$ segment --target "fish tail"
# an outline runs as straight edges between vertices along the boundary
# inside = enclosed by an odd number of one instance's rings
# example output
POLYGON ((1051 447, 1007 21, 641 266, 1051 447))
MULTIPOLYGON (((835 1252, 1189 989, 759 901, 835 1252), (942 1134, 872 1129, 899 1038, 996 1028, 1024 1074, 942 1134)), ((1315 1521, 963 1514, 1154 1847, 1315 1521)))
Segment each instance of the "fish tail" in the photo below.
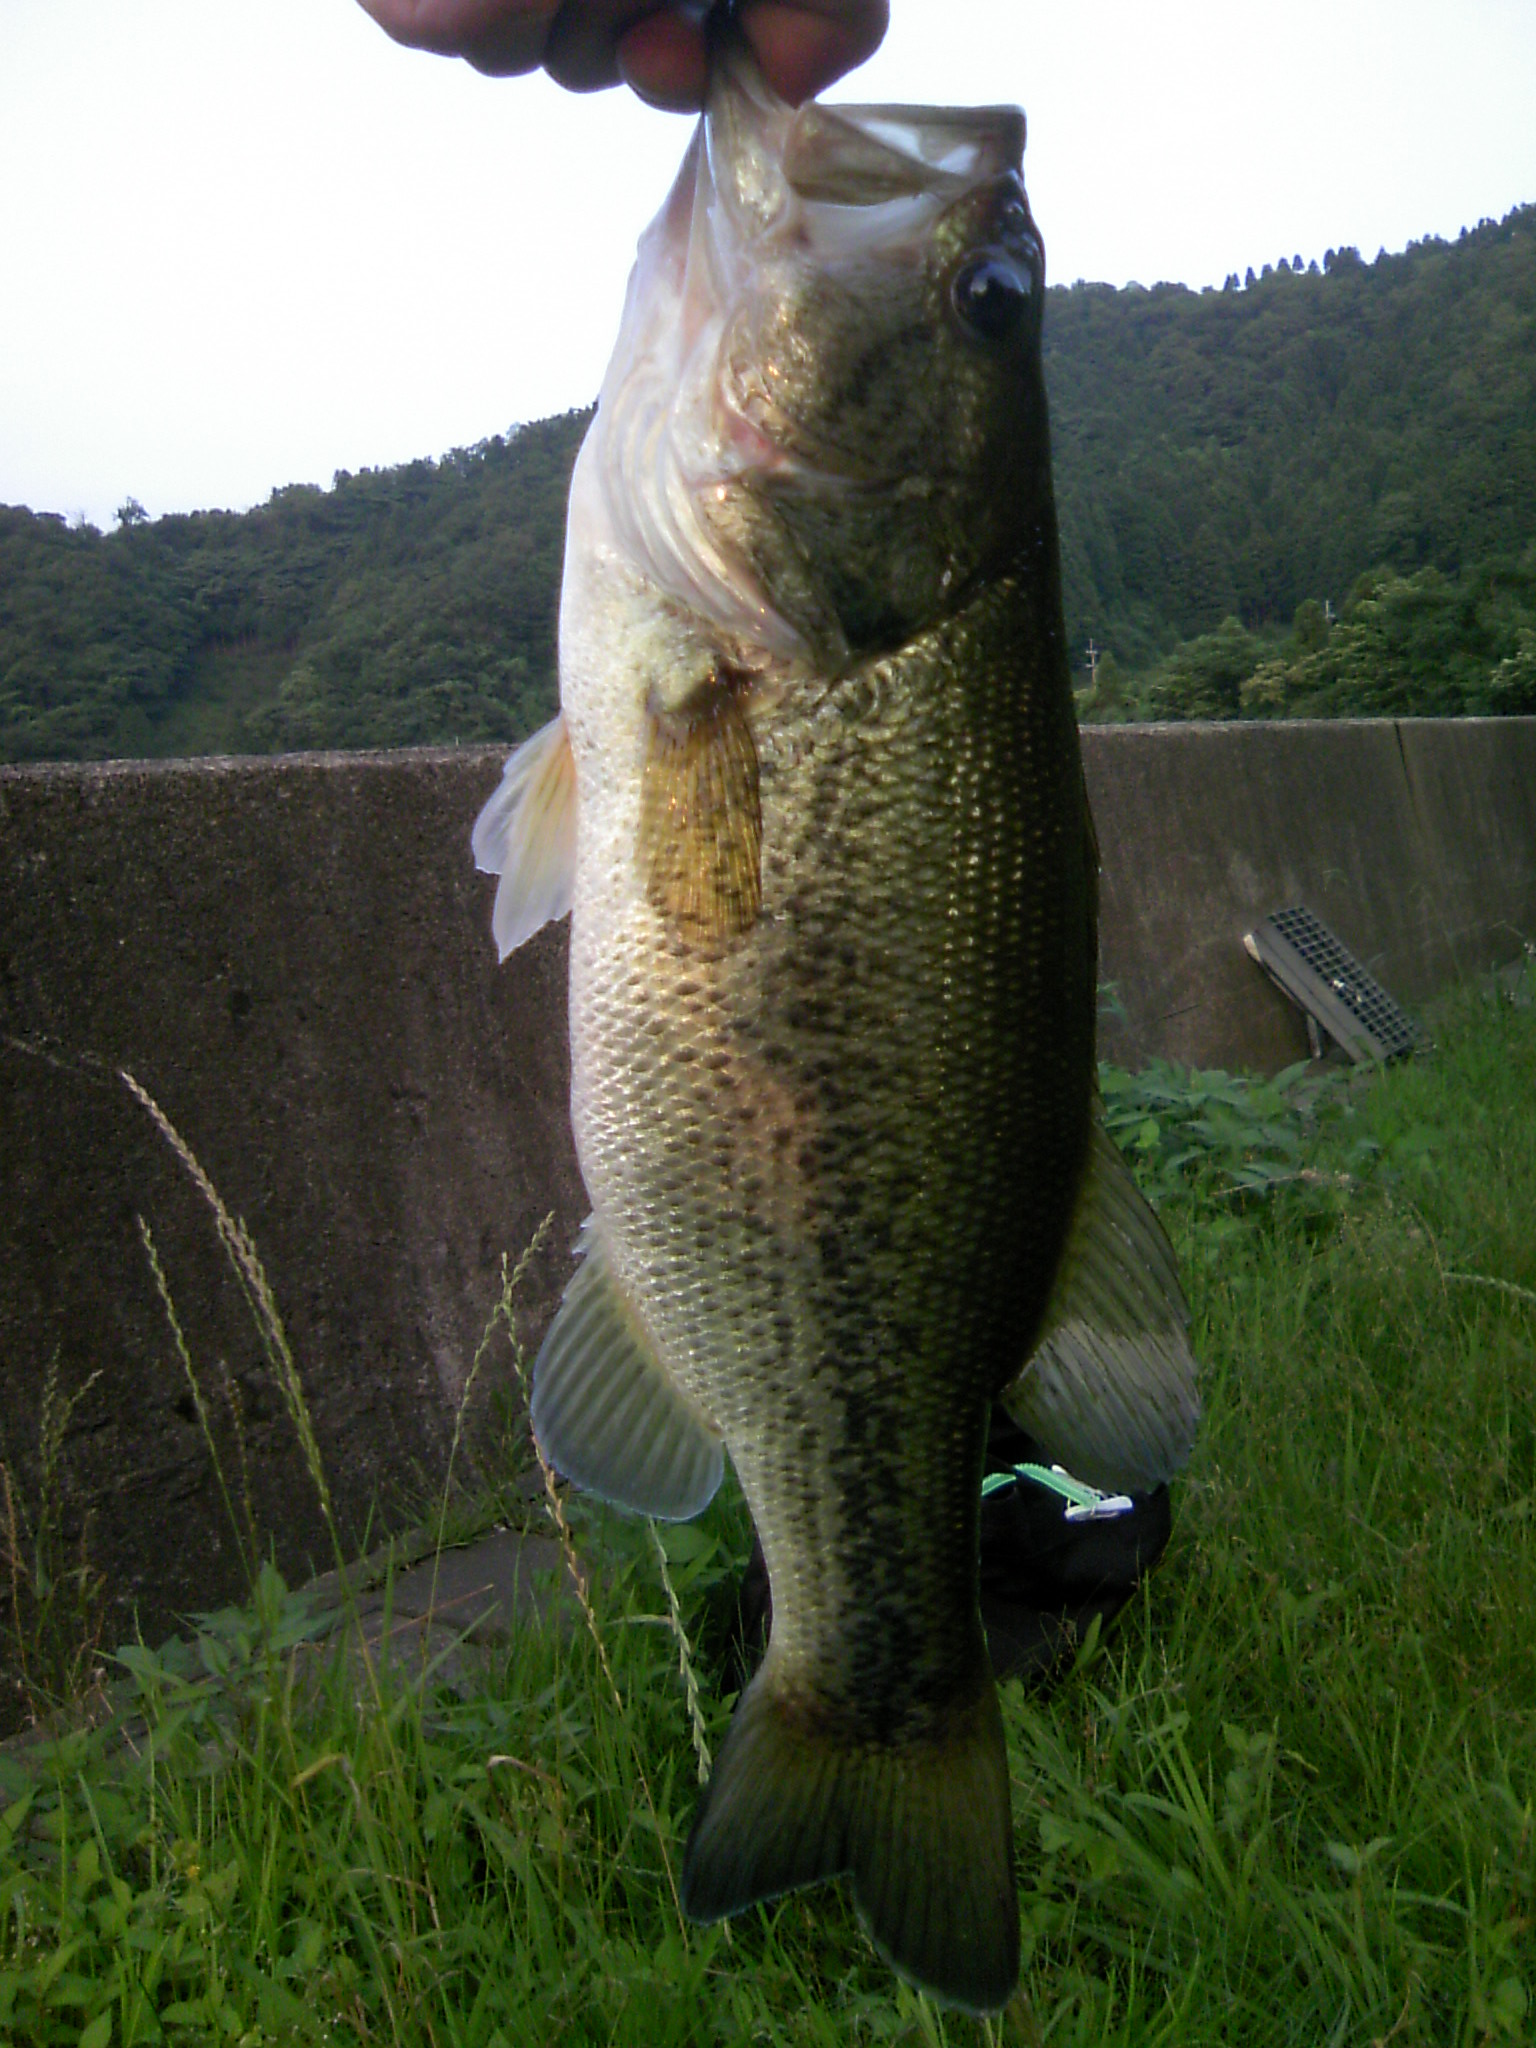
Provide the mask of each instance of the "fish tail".
POLYGON ((803 1701, 774 1687, 771 1662, 744 1693, 694 1822, 682 1873, 682 1901, 691 1918, 708 1923, 806 1884, 846 1873, 874 1942, 898 1972, 939 1999, 977 2013, 995 2011, 1008 2002, 1019 1973, 1019 1922, 1013 1871, 1009 1787, 1005 1740, 994 1686, 987 1677, 974 1698, 950 1710, 939 1737, 900 1745, 835 1738, 803 1701))

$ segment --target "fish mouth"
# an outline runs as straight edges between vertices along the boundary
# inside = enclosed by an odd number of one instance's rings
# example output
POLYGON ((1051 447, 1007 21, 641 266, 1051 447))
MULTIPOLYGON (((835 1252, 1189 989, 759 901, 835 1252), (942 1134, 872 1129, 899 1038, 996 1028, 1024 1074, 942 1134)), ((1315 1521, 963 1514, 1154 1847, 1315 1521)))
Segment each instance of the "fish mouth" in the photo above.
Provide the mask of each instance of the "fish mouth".
POLYGON ((809 651, 804 622, 787 616, 716 516, 723 499, 743 485, 826 494, 864 494, 890 485, 877 466, 849 468, 808 455, 777 429, 773 406, 734 388, 724 368, 731 324, 762 268, 787 255, 835 269, 840 261, 920 249, 939 216, 966 192, 1021 168, 1026 119, 1016 106, 964 109, 884 104, 792 107, 768 88, 745 39, 728 25, 716 49, 706 107, 671 195, 641 242, 616 350, 598 406, 603 449, 596 455, 612 530, 666 592, 776 662, 797 661, 809 651))
POLYGON ((1012 106, 955 109, 893 105, 823 106, 813 102, 798 111, 785 148, 784 173, 787 184, 806 203, 866 210, 882 206, 928 197, 944 203, 990 178, 1021 167, 1025 138, 1024 111, 1012 106))
MULTIPOLYGON (((841 258, 869 259, 883 251, 921 248, 942 213, 969 192, 1021 172, 1027 122, 1017 106, 967 108, 879 103, 790 107, 769 89, 744 38, 727 32, 719 45, 703 122, 688 269, 743 296, 751 266, 793 248, 811 263, 835 269, 841 258)), ((810 462, 775 436, 771 406, 746 409, 723 375, 713 393, 714 467, 694 479, 702 489, 717 481, 725 462, 735 473, 825 493, 880 489, 890 480, 866 468, 854 473, 810 462)))
POLYGON ((967 108, 893 104, 829 105, 814 100, 794 109, 768 89, 748 45, 738 36, 726 36, 717 51, 704 118, 705 150, 714 187, 742 228, 763 232, 780 218, 790 194, 806 205, 856 210, 861 240, 882 223, 871 220, 871 210, 928 199, 942 205, 983 181, 1021 168, 1026 132, 1025 115, 1016 105, 967 108))

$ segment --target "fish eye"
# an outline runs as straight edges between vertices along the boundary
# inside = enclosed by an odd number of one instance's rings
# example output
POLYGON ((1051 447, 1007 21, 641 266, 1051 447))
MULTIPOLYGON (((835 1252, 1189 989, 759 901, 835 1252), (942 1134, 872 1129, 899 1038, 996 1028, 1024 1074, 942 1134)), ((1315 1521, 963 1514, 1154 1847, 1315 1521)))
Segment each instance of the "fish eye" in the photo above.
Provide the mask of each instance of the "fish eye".
POLYGON ((1022 323, 1033 302, 1033 280, 1028 270, 997 255, 984 253, 969 260, 957 273, 950 289, 955 313, 968 328, 988 341, 1001 341, 1014 332, 1022 323))

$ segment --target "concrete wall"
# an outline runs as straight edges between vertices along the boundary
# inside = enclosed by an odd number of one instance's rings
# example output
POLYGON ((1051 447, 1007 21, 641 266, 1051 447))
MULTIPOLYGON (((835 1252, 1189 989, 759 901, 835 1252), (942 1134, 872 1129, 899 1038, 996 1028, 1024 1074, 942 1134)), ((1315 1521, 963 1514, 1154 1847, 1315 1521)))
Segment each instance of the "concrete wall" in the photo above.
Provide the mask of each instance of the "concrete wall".
MULTIPOLYGON (((92 1552, 109 1570, 121 1630, 136 1604, 145 1630, 242 1590, 194 1410, 139 1238, 138 1218, 150 1225, 238 1487, 229 1385, 242 1411, 255 1514, 290 1574, 329 1561, 313 1493, 205 1200, 116 1073, 126 1065, 161 1104, 257 1243, 287 1323, 343 1521, 356 1533, 373 1507, 404 1517, 440 1482, 455 1413, 506 1251, 515 1256, 550 1209, 558 1221, 525 1291, 524 1330, 535 1338, 560 1291, 584 1203, 566 1122, 565 931, 548 932, 500 971, 487 935, 492 884, 471 870, 468 828, 499 773, 499 753, 476 751, 0 770, 0 1456, 31 1485, 49 1366, 66 1394, 101 1374, 74 1414, 65 1453, 70 1523, 93 1515, 92 1552)), ((1126 1010, 1106 1039, 1114 1057, 1275 1067, 1306 1051, 1302 1023, 1242 952, 1241 933, 1268 910, 1304 900, 1407 1002, 1511 956, 1536 933, 1536 719, 1494 722, 1096 729, 1083 736, 1104 861, 1103 966, 1126 1010)), ((470 1408, 472 1447, 488 1456, 497 1406, 515 1408, 517 1391, 499 1347, 470 1408)))
MULTIPOLYGON (((257 1243, 285 1318, 342 1518, 357 1532, 377 1499, 389 1517, 407 1516, 440 1479, 463 1381, 497 1290, 501 1251, 517 1254, 552 1207, 560 1224, 525 1296, 531 1333, 553 1308, 584 1207, 568 1129, 563 930, 544 935, 501 974, 488 938, 489 888, 468 859, 469 822, 499 773, 498 757, 481 752, 0 771, 0 1425, 7 1459, 29 1465, 50 1358, 67 1390, 102 1372, 71 1428, 69 1466, 76 1514, 90 1504, 115 1591, 154 1628, 174 1609, 209 1607, 243 1590, 193 1406, 139 1238, 136 1218, 148 1221, 221 1431, 231 1486, 239 1464, 223 1381, 232 1378, 244 1416, 256 1515, 290 1574, 331 1560, 314 1493, 205 1201, 116 1074, 125 1064, 158 1101, 257 1243)), ((510 1389, 502 1350, 477 1391, 477 1421, 510 1389)))
POLYGON ((1128 1066, 1162 1055, 1188 1064, 1274 1070, 1308 1053, 1304 1021, 1243 951, 1242 934, 1274 909, 1302 902, 1323 919, 1392 995, 1411 1009, 1448 985, 1511 959, 1536 938, 1536 718, 1153 726, 1085 729, 1085 765, 1102 850, 1101 975, 1116 985, 1125 1018, 1106 1021, 1101 1050, 1128 1066))

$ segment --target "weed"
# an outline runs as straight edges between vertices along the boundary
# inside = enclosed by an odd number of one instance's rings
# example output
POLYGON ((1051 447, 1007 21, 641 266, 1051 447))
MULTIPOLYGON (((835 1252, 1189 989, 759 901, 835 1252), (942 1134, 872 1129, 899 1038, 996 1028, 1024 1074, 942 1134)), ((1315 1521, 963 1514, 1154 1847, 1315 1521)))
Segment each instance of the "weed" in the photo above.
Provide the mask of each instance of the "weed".
MULTIPOLYGON (((1309 1099, 1302 1076, 1277 1091, 1163 1073, 1105 1098, 1158 1195, 1188 1276, 1207 1410, 1164 1566, 1049 1700, 1006 1696, 1025 1959, 1019 1997, 989 2025, 947 2015, 889 1977, 835 1885, 794 1896, 717 1928, 685 1928, 671 1881, 696 1774, 726 1722, 697 1650, 705 1609, 744 1557, 746 1521, 730 1482, 697 1524, 653 1529, 548 1487, 549 1510, 586 1622, 524 1627, 495 1663, 456 1680, 380 1667, 365 1690, 309 1602, 264 1568, 247 1607, 203 1619, 191 1643, 122 1653, 127 1693, 115 1728, 75 1728, 0 1761, 0 2036, 17 2043, 308 2042, 522 2048, 523 2042, 911 2044, 1133 2048, 1475 2048, 1530 2039, 1536 1983, 1536 1416, 1531 1399, 1536 1250, 1536 1011, 1469 1001, 1438 1024, 1435 1054, 1309 1099)), ((506 1270, 486 1338, 516 1341, 506 1270)))
MULTIPOLYGON (((232 1216, 199 1160, 161 1107, 128 1070, 121 1069, 120 1079, 146 1112, 195 1185, 212 1214, 218 1236, 243 1293, 300 1446, 331 1539, 338 1569, 344 1561, 329 1487, 303 1390, 302 1380, 264 1268, 244 1222, 232 1216)), ((206 1407, 193 1389, 200 1419, 206 1420, 206 1407)), ((168 1296, 157 1272, 157 1284, 168 1307, 168 1296)), ((227 1503, 228 1495, 221 1472, 219 1483, 227 1503)), ((154 1267, 152 1243, 145 1242, 154 1267)), ((172 1310, 172 1329, 179 1335, 172 1310)), ((185 1363, 185 1346, 178 1346, 185 1363)))
POLYGON ((215 1476, 247 1585, 253 1585, 260 1546, 250 1489, 241 1410, 233 1377, 225 1367, 222 1384, 234 1427, 240 1462, 241 1495, 238 1513, 226 1478, 217 1433, 204 1391, 197 1376, 171 1292, 148 1224, 141 1215, 136 1221, 151 1275, 171 1332, 174 1347, 188 1384, 194 1410, 215 1476))
POLYGON ((1102 1062, 1098 1073, 1104 1125, 1131 1159, 1147 1192, 1158 1205, 1196 1198, 1246 1211, 1282 1192, 1309 1207, 1329 1207, 1372 1170, 1380 1148, 1376 1140, 1359 1132, 1326 1169, 1314 1162, 1320 1130, 1336 1133, 1350 1118, 1358 1083, 1351 1071, 1301 1062, 1268 1079, 1180 1067, 1168 1061, 1155 1061, 1136 1074, 1102 1062))
POLYGON ((668 1605, 668 1621, 678 1648, 680 1678, 683 1684, 700 1786, 707 1784, 712 1768, 712 1753, 701 1705, 701 1692, 697 1664, 670 1569, 667 1550, 654 1520, 647 1523, 668 1605))
POLYGON ((11 1706, 34 1724, 64 1704, 80 1702, 99 1682, 101 1633, 105 1618, 104 1583, 89 1561, 89 1515, 72 1545, 65 1540, 62 1454, 72 1416, 102 1375, 97 1370, 69 1396, 61 1392, 57 1353, 45 1374, 38 1430, 38 1474, 35 1506, 29 1511, 18 1477, 7 1460, 0 1456, 0 1601, 0 1667, 11 1706))

